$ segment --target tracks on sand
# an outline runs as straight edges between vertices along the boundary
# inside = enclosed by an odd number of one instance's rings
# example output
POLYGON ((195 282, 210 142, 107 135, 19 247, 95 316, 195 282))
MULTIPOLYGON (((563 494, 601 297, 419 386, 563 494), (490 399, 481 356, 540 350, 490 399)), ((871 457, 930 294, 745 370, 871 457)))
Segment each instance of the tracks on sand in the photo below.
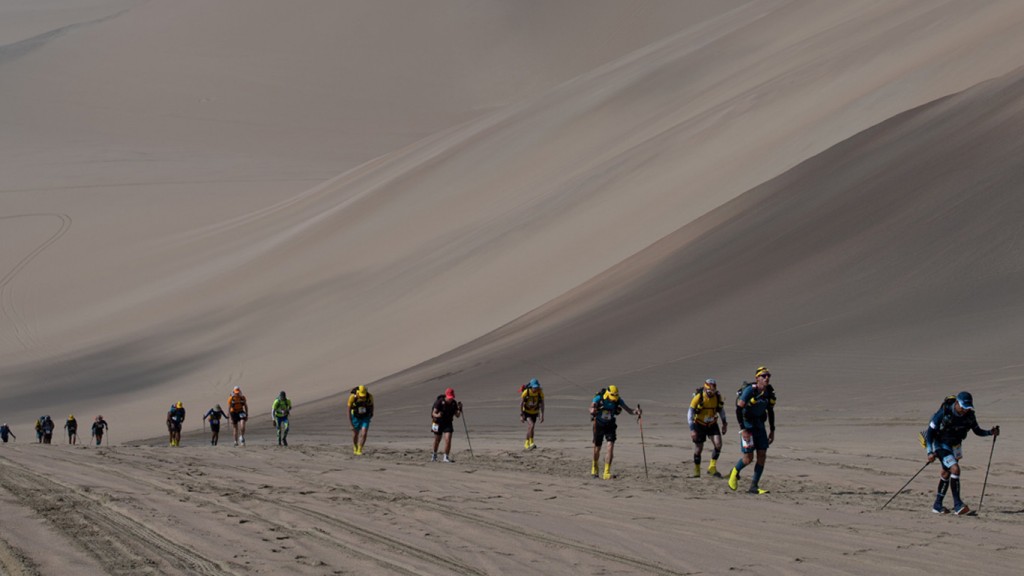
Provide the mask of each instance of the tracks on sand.
POLYGON ((179 572, 189 574, 219 575, 232 573, 216 563, 161 535, 142 524, 122 514, 82 491, 51 480, 0 456, 0 486, 14 495, 24 505, 32 509, 87 552, 110 574, 137 574, 179 572))
POLYGON ((0 574, 15 576, 42 576, 34 561, 20 550, 14 547, 0 537, 0 574))

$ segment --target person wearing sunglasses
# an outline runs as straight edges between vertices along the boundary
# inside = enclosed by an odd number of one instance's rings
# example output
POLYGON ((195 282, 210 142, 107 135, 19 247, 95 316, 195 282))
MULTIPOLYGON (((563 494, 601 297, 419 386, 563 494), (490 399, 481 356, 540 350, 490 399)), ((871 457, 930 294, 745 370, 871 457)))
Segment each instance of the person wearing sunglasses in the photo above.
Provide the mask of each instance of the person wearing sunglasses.
POLYGON ((731 472, 728 483, 731 490, 737 490, 740 472, 751 463, 755 464, 749 492, 755 494, 763 494, 767 492, 758 486, 765 466, 767 449, 774 440, 775 424, 774 408, 776 401, 774 389, 770 383, 771 373, 766 367, 760 366, 755 370, 755 383, 747 383, 740 389, 736 403, 736 414, 741 436, 741 457, 731 472))

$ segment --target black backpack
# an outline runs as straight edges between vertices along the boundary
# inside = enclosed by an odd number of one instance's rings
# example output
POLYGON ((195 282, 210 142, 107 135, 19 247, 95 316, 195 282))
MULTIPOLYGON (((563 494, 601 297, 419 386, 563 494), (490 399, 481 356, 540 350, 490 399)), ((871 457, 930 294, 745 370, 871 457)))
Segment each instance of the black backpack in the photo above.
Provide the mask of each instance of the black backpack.
MULTIPOLYGON (((702 410, 704 405, 703 396, 704 389, 703 385, 695 390, 694 396, 701 396, 702 400, 700 401, 695 409, 698 412, 702 410)), ((718 398, 719 407, 724 407, 723 399, 720 392, 716 390, 714 395, 718 398)), ((737 397, 741 391, 742 393, 742 387, 737 395, 737 397)))

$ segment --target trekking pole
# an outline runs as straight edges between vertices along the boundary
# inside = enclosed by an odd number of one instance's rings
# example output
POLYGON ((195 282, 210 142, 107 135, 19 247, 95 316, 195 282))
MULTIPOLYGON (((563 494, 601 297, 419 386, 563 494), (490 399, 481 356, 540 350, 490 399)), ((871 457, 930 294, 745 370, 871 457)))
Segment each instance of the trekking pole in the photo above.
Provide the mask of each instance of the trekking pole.
POLYGON ((913 476, 894 494, 890 498, 880 509, 881 511, 912 482, 932 461, 928 461, 913 476))
POLYGON ((645 470, 645 478, 649 479, 648 469, 646 455, 644 438, 642 424, 642 411, 640 408, 639 403, 637 406, 637 410, 641 412, 641 416, 638 417, 638 422, 640 431, 642 448, 643 457, 645 470))
POLYGON ((467 437, 467 444, 468 444, 471 457, 475 458, 472 448, 470 440, 470 436, 468 430, 468 425, 466 420, 465 415, 464 409, 462 409, 462 414, 461 419, 463 420, 465 432, 467 437))
POLYGON ((990 456, 987 467, 980 498, 979 501, 978 509, 971 513, 975 515, 980 511, 983 501, 987 484, 988 477, 994 451, 995 442, 998 436, 993 436, 992 446, 990 452, 990 456))

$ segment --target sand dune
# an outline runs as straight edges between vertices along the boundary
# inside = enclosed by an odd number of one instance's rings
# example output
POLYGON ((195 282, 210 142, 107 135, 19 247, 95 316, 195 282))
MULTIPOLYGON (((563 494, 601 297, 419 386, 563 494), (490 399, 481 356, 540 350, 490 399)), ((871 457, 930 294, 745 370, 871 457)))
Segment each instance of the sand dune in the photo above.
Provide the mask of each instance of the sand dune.
MULTIPOLYGON (((11 573, 506 573, 526 566, 536 572, 828 574, 975 568, 981 553, 992 572, 1011 573, 1019 563, 1020 470, 1000 443, 981 517, 962 521, 926 513, 936 470, 929 470, 883 513, 877 508, 924 463, 915 435, 945 393, 973 390, 983 427, 998 423, 1009 439, 1022 430, 1012 406, 1020 329, 1019 160, 1024 147, 1024 10, 1016 2, 521 2, 97 2, 8 3, 0 14, 0 393, 19 442, 0 453, 0 513, 25 527, 0 532, 0 568, 11 573), (686 479, 690 447, 680 416, 696 382, 714 375, 729 392, 760 363, 773 367, 779 391, 780 439, 770 452, 766 499, 739 498, 714 479, 686 479), (267 417, 254 418, 247 450, 205 447, 197 415, 241 385, 259 413, 282 387, 296 400, 294 451, 272 450, 267 417), (645 410, 643 451, 635 422, 623 422, 614 483, 590 481, 586 404, 593 391, 613 382, 645 410), (449 385, 465 403, 475 454, 457 435, 455 467, 427 465, 426 413, 433 396, 449 385), (112 447, 37 446, 30 423, 43 413, 105 414, 112 425, 112 447), (379 402, 367 458, 348 456, 343 392, 369 383, 379 402), (549 400, 538 452, 522 453, 514 390, 529 377, 542 378, 549 400), (190 409, 185 448, 167 451, 159 440, 165 407, 177 399, 190 409), (771 545, 743 555, 753 533, 771 535, 771 545)), ((977 502, 989 440, 968 439, 964 492, 977 502)), ((738 457, 730 437, 722 461, 738 457)))

